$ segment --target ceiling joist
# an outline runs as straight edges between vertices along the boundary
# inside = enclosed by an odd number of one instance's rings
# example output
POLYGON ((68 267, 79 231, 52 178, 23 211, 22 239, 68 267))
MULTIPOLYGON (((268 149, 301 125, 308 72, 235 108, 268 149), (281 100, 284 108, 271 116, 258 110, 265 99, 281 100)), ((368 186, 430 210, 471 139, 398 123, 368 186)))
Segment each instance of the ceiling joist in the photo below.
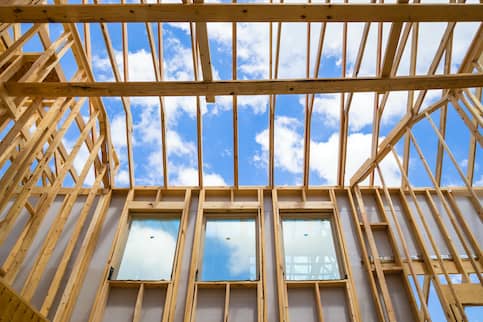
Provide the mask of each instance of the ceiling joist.
POLYGON ((345 4, 109 4, 87 5, 46 5, 26 6, 22 5, 10 6, 0 5, 0 21, 5 23, 26 22, 42 22, 46 23, 59 22, 235 22, 365 22, 438 22, 461 21, 480 21, 483 14, 483 8, 479 5, 463 4, 355 4, 343 3, 345 4))
POLYGON ((449 88, 467 88, 480 86, 483 82, 483 74, 466 74, 415 76, 402 76, 382 79, 374 77, 368 77, 337 79, 330 78, 311 80, 304 79, 292 80, 241 80, 215 81, 211 82, 191 81, 137 82, 77 82, 49 83, 5 82, 4 85, 8 96, 77 97, 140 96, 171 96, 250 95, 285 94, 328 93, 345 92, 362 92, 410 90, 423 90, 449 88))

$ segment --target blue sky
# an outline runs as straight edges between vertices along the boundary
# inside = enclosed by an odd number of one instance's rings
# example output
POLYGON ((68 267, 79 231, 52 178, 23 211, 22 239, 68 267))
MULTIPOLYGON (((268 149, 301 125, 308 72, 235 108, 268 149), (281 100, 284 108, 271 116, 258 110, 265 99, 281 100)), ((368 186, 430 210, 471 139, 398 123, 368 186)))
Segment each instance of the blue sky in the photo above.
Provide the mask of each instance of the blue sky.
MULTIPOLYGON (((268 96, 242 96, 238 98, 239 154, 239 180, 241 185, 266 185, 268 181, 268 96)), ((170 185, 197 185, 196 97, 165 97, 165 110, 167 121, 168 180, 170 185)), ((305 95, 277 95, 276 100, 275 125, 275 184, 280 185, 301 185, 303 178, 303 148, 305 95)), ((216 97, 216 104, 207 104, 202 96, 204 185, 233 185, 233 133, 231 97, 216 97)), ((316 95, 312 120, 310 178, 310 185, 333 185, 337 180, 340 94, 316 95)), ((133 144, 136 185, 159 185, 163 184, 159 98, 131 98, 134 131, 133 144)), ((269 24, 238 24, 237 75, 239 79, 267 79, 269 74, 269 24)), ((353 97, 349 118, 348 156, 346 175, 346 183, 371 152, 374 93, 356 93, 353 97)), ((170 80, 194 80, 189 24, 162 24, 164 55, 164 78, 170 80)), ((303 23, 285 23, 282 27, 278 78, 305 78, 307 24, 303 23)), ((327 28, 319 72, 314 71, 320 25, 314 22, 311 26, 310 75, 321 77, 339 77, 342 72, 342 24, 330 24, 327 28)), ((128 24, 129 74, 132 81, 155 80, 145 24, 128 24)), ((214 79, 231 79, 231 24, 211 23, 208 28, 214 79)), ((127 151, 125 137, 124 112, 119 98, 103 98, 111 122, 112 138, 121 162, 115 186, 128 186, 127 151)), ((419 44, 416 74, 426 74, 446 24, 421 23, 419 33, 419 44)), ((454 109, 450 107, 448 111, 448 129, 447 142, 465 172, 468 156, 469 132, 454 109)), ((96 81, 114 80, 99 24, 91 24, 91 33, 93 57, 92 64, 96 81)), ((392 92, 382 118, 380 140, 385 137, 406 112, 407 92, 392 92)), ((462 23, 457 25, 454 35, 452 72, 456 71, 475 32, 478 24, 462 23)), ((433 170, 435 166, 437 138, 426 120, 414 126, 414 133, 433 170)), ((377 25, 373 24, 370 30, 366 52, 362 61, 359 76, 375 76, 377 25)), ((363 24, 351 22, 348 26, 347 75, 351 77, 362 33, 363 24)), ((431 186, 417 153, 412 147, 409 176, 415 186, 431 186)), ((398 185, 400 178, 399 168, 389 155, 381 165, 387 184, 398 185)), ((108 27, 118 63, 122 73, 121 25, 112 23, 108 27)), ((464 185, 447 155, 444 160, 443 185, 464 185)), ((474 185, 483 184, 482 155, 481 147, 477 147, 477 151, 474 185)), ((70 52, 60 61, 67 77, 72 77, 75 70, 75 62, 70 52)), ((403 56, 398 75, 407 75, 409 71, 409 45, 403 56)), ((441 97, 441 91, 429 91, 422 108, 441 97)), ((39 51, 40 43, 35 36, 25 47, 25 51, 39 51)), ((69 149, 79 132, 73 130, 68 132, 65 143, 69 149)), ((51 24, 50 29, 53 38, 62 32, 61 25, 51 24)), ((88 154, 84 148, 75 164, 79 169, 88 154)), ((383 49, 387 38, 390 24, 385 24, 383 31, 383 49)), ((439 125, 439 111, 432 114, 434 122, 439 125)), ((402 140, 395 148, 402 156, 403 146, 402 140)), ((157 24, 152 24, 153 34, 157 35, 157 24)), ((79 23, 79 33, 83 39, 83 31, 79 23)), ((278 27, 274 24, 274 40, 278 27)), ((87 184, 94 180, 90 174, 87 184)), ((65 183, 70 185, 72 180, 67 179, 65 183)), ((441 64, 437 72, 443 72, 441 64)))
MULTIPOLYGON (((268 96, 263 96, 239 97, 239 176, 241 185, 265 185, 268 181, 267 169, 268 149, 268 96)), ((196 132, 196 102, 194 97, 166 98, 165 105, 168 122, 168 147, 169 183, 176 185, 197 185, 196 132)), ((300 185, 302 181, 303 151, 304 95, 278 95, 276 105, 275 138, 275 184, 280 185, 300 185)), ((218 97, 216 104, 206 104, 202 97, 203 121, 203 153, 205 185, 233 185, 233 141, 231 97, 218 97)), ((316 95, 312 123, 311 185, 334 184, 336 177, 340 95, 316 95)), ((137 184, 162 184, 160 143, 159 109, 157 99, 133 98, 135 171, 137 184)), ((237 74, 239 79, 268 79, 268 24, 238 24, 238 59, 237 74)), ((350 132, 348 143, 348 178, 369 155, 371 142, 373 93, 356 93, 353 98, 349 124, 350 132)), ((188 24, 164 24, 165 78, 172 80, 194 79, 188 24)), ((283 24, 279 73, 280 78, 305 78, 306 24, 283 24)), ((215 79, 231 79, 231 24, 209 24, 210 48, 215 79)), ((130 75, 134 81, 154 79, 150 63, 150 53, 144 25, 129 26, 130 75)), ((328 26, 325 45, 318 77, 338 77, 342 71, 340 64, 341 50, 340 23, 328 26)), ((441 37, 444 25, 424 24, 420 27, 421 43, 426 43, 418 56, 417 72, 422 75, 428 68, 439 41, 438 37, 428 37, 430 32, 441 37)), ((381 140, 404 114, 408 95, 404 92, 390 93, 387 107, 382 119, 381 140)), ((460 145, 462 134, 469 138, 469 133, 450 107, 449 116, 451 127, 457 128, 458 138, 450 137, 448 141, 461 164, 467 159, 468 143, 460 145)), ((94 69, 101 80, 112 79, 103 43, 95 44, 94 69)), ((362 28, 362 24, 353 24, 349 26, 348 75, 352 72, 362 28)), ((426 135, 432 128, 415 126, 415 133, 429 160, 436 150, 436 134, 426 135)), ((123 131, 123 116, 117 99, 105 99, 113 122, 113 131, 123 131)), ((369 45, 359 75, 374 75, 375 62, 371 58, 371 39, 376 38, 377 28, 372 28, 369 37, 369 45)), ((476 26, 465 24, 455 32, 463 35, 465 39, 455 41, 455 52, 464 52, 458 48, 468 46, 476 26)), ((381 164, 388 183, 396 185, 400 177, 396 164, 390 159, 381 164)), ((116 139, 123 162, 117 184, 126 184, 127 172, 123 134, 116 139)), ((448 158, 445 163, 444 184, 463 184, 448 158)), ((410 176, 416 185, 430 185, 429 177, 421 176, 422 167, 411 167, 410 176)), ((110 29, 115 49, 121 61, 120 32, 119 25, 111 24, 110 29)), ((312 24, 311 61, 314 63, 320 25, 312 24)), ((430 91, 425 102, 426 106, 440 97, 441 91, 430 91)), ((408 50, 404 55, 399 74, 408 74, 408 50)), ((474 181, 480 180, 481 170, 477 169, 474 181)), ((418 163, 417 153, 413 151, 411 160, 418 163)), ((95 35, 98 30, 94 27, 91 32, 95 35)), ((438 123, 438 112, 433 119, 438 123)), ((398 145, 398 151, 402 152, 402 146, 398 145)), ((451 68, 456 71, 457 63, 451 68)), ((386 38, 388 28, 383 32, 386 38)))

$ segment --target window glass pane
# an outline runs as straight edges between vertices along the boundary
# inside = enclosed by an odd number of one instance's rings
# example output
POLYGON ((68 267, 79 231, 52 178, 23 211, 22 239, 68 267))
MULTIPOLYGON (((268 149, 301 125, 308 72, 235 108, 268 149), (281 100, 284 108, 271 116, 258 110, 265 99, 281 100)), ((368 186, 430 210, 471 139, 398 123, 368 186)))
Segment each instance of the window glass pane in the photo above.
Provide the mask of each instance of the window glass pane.
POLYGON ((467 316, 468 322, 483 322, 483 306, 465 306, 464 309, 467 316))
POLYGON ((286 277, 287 280, 321 280, 340 279, 340 273, 335 249, 330 220, 324 219, 309 219, 305 220, 299 219, 284 219, 282 222, 286 277))
POLYGON ((256 230, 255 219, 208 219, 206 223, 206 228, 204 244, 204 251, 201 275, 201 280, 206 281, 231 280, 257 280, 256 239, 256 230))
POLYGON ((170 219, 150 218, 139 218, 133 217, 132 220, 127 241, 117 277, 118 280, 169 280, 171 276, 174 257, 176 246, 179 227, 179 219, 169 218, 170 219))

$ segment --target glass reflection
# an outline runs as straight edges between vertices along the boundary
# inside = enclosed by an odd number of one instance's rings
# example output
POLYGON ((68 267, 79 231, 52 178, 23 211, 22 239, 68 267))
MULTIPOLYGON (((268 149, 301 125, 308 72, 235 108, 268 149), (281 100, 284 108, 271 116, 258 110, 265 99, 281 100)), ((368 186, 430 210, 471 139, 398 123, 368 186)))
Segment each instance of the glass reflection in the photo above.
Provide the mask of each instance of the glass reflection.
POLYGON ((287 280, 325 280, 340 279, 340 274, 331 226, 330 220, 326 219, 285 219, 282 221, 283 239, 285 258, 285 271, 287 280))
POLYGON ((201 281, 207 281, 248 280, 257 280, 256 257, 256 236, 255 219, 208 219, 206 223, 206 229, 204 243, 204 250, 201 274, 201 281))
POLYGON ((169 280, 171 276, 174 257, 179 227, 179 219, 171 218, 167 219, 157 218, 147 218, 143 217, 139 218, 133 217, 132 220, 127 241, 122 259, 116 279, 121 280, 169 280))

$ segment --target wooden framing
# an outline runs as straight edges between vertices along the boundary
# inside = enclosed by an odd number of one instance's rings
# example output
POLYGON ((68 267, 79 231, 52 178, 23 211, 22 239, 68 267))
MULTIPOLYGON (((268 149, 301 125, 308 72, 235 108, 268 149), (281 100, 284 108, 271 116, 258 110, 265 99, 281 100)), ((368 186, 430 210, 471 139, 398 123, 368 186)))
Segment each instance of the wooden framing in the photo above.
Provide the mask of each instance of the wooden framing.
MULTIPOLYGON (((218 95, 233 95, 233 156, 234 186, 239 187, 238 122, 238 95, 270 95, 268 167, 268 185, 273 187, 275 182, 275 112, 277 94, 306 94, 304 136, 303 186, 310 186, 311 123, 316 93, 345 93, 341 98, 339 147, 337 185, 346 185, 347 139, 349 132, 349 116, 354 92, 374 92, 374 113, 371 158, 357 170, 350 181, 351 186, 369 176, 373 185, 376 166, 389 152, 388 147, 395 144, 405 134, 405 142, 403 162, 405 169, 409 169, 409 137, 403 130, 422 120, 421 108, 428 89, 445 89, 441 100, 427 108, 428 115, 442 107, 440 127, 444 138, 447 105, 450 101, 472 133, 472 141, 469 153, 468 182, 471 187, 475 179, 473 171, 475 165, 476 143, 483 143, 478 128, 481 124, 478 110, 481 104, 475 96, 465 88, 479 88, 483 82, 481 74, 472 70, 471 64, 479 58, 483 49, 481 40, 482 26, 478 29, 457 73, 451 73, 453 32, 458 21, 479 21, 481 6, 461 4, 433 5, 403 3, 394 5, 376 4, 367 5, 353 4, 236 4, 204 4, 199 1, 183 4, 120 4, 70 5, 67 15, 58 14, 66 6, 57 0, 56 5, 38 6, 3 6, 5 15, 11 10, 16 11, 4 18, 6 22, 22 19, 39 22, 22 35, 17 32, 18 39, 0 56, 12 71, 4 74, 1 85, 3 124, 9 119, 6 115, 18 118, 14 101, 21 105, 35 97, 50 97, 69 96, 90 97, 100 109, 103 120, 104 114, 100 96, 121 96, 126 118, 126 130, 129 182, 131 187, 135 186, 134 162, 132 136, 133 127, 129 96, 158 96, 160 104, 163 169, 163 185, 168 186, 168 157, 166 137, 167 131, 164 96, 197 96, 198 188, 203 186, 203 143, 202 109, 199 97, 205 95, 210 103, 218 95), (25 82, 31 78, 10 79, 21 63, 11 63, 22 44, 29 40, 37 31, 41 37, 46 51, 30 69, 39 71, 52 52, 70 33, 72 38, 64 51, 59 51, 57 59, 71 46, 82 70, 86 71, 87 77, 66 82, 59 65, 53 64, 62 82, 25 82), (237 22, 270 22, 269 67, 269 79, 251 80, 237 80, 237 22), (183 21, 190 22, 194 77, 193 81, 164 81, 162 22, 183 21), (284 22, 303 22, 307 23, 307 55, 305 79, 278 79, 281 47, 281 31, 284 22), (144 21, 155 73, 154 82, 131 82, 129 78, 128 45, 127 33, 129 22, 144 21), (232 21, 232 80, 213 80, 206 22, 232 21), (447 22, 446 29, 426 75, 415 74, 418 42, 418 23, 429 21, 447 22), (343 21, 341 78, 320 78, 319 74, 327 24, 343 21), (94 82, 87 57, 91 57, 89 22, 99 22, 114 76, 115 82, 94 82), (390 93, 397 90, 408 90, 408 112, 383 142, 379 143, 380 125, 390 93), (358 77, 364 56, 371 22, 379 22, 376 72, 373 77, 358 77), (347 29, 350 22, 366 22, 364 28, 351 78, 346 78, 347 52, 347 29), (122 21, 122 49, 124 76, 120 74, 106 22, 122 21), (42 20, 65 22, 66 33, 53 43, 47 42, 42 20), (406 76, 399 76, 398 69, 412 30, 413 35, 411 43, 410 73, 406 76), (315 61, 311 61, 311 22, 322 22, 315 61), (86 32, 83 50, 76 30, 72 29, 72 21, 85 23, 86 32), (383 53, 382 35, 383 22, 391 22, 388 40, 383 53), (434 73, 445 54, 445 71, 442 75, 434 73), (157 49, 155 36, 150 22, 158 22, 157 49), (278 26, 276 38, 272 37, 274 21, 278 26), (423 90, 415 100, 413 93, 417 90, 423 90), (243 13, 235 19, 234 15, 239 9, 243 13), (310 76, 311 65, 315 65, 312 79, 310 76), (265 11, 271 14, 262 16, 265 11)), ((439 142, 436 167, 436 180, 442 180, 443 145, 439 142)), ((61 145, 55 162, 60 167, 59 159, 65 159, 65 150, 61 145)), ((103 146, 104 162, 108 161, 109 146, 103 146)), ((48 68, 38 76, 40 81, 53 68, 48 68)), ((100 162, 96 159, 95 172, 100 170, 100 162)), ((113 177, 113 167, 105 175, 113 177)), ((92 140, 88 139, 88 146, 92 148, 92 140)), ((48 173, 40 175, 45 181, 48 173)), ((75 178, 75 170, 70 170, 75 178)))
POLYGON ((363 22, 369 21, 380 22, 405 22, 464 21, 480 21, 483 10, 479 5, 454 4, 446 5, 433 4, 427 5, 422 4, 414 6, 403 4, 313 4, 307 5, 287 4, 202 4, 197 3, 189 5, 169 4, 143 4, 115 5, 105 4, 93 6, 79 5, 48 5, 26 6, 17 5, 11 6, 0 6, 0 20, 7 23, 20 22, 162 22, 229 22, 233 21, 244 22, 363 22))
POLYGON ((59 83, 46 83, 42 84, 21 82, 8 82, 4 84, 7 94, 15 97, 25 95, 46 97, 69 96, 84 96, 89 97, 126 95, 131 96, 153 96, 159 94, 166 96, 213 95, 248 95, 287 94, 332 93, 341 91, 352 92, 365 92, 399 90, 421 90, 451 88, 478 87, 483 81, 483 76, 479 74, 460 74, 456 75, 424 76, 404 76, 382 79, 378 78, 334 79, 300 80, 242 81, 185 82, 178 81, 174 82, 166 81, 162 83, 154 82, 130 82, 126 83, 108 82, 81 82, 59 83))
POLYGON ((172 4, 151 3, 87 4, 70 5, 60 0, 49 6, 34 0, 12 0, 0 6, 0 252, 0 321, 69 321, 86 298, 84 282, 91 278, 100 247, 108 247, 88 309, 88 321, 102 321, 109 313, 111 295, 122 287, 133 291, 132 320, 142 322, 152 289, 163 293, 161 322, 199 322, 204 291, 221 294, 218 309, 224 322, 235 320, 237 293, 248 290, 254 321, 294 322, 294 295, 303 292, 309 293, 314 322, 331 320, 327 292, 340 292, 346 321, 363 322, 370 316, 376 321, 435 321, 431 303, 438 301, 448 321, 468 321, 464 306, 483 304, 483 258, 479 233, 483 217, 480 161, 483 143, 483 65, 483 5, 458 3, 438 4, 401 3, 341 4, 284 4, 205 3, 201 0, 172 4), (166 281, 124 281, 111 279, 112 269, 119 266, 129 230, 130 218, 136 213, 162 216, 175 213, 180 220, 171 278, 166 281), (257 279, 248 281, 200 281, 206 218, 242 218, 256 219, 257 279), (338 280, 286 280, 281 222, 283 218, 323 216, 331 219, 341 277, 338 280), (170 128, 164 96, 196 96, 197 183, 192 187, 173 187, 169 181, 167 134, 170 128), (203 132, 204 101, 211 104, 218 95, 232 96, 233 142, 233 186, 207 188, 204 176, 203 148, 209 146, 203 132), (246 112, 239 108, 239 95, 269 95, 268 123, 267 182, 261 186, 242 186, 239 116, 246 112), (304 95, 302 170, 299 188, 276 186, 276 110, 281 108, 277 94, 304 95), (159 102, 163 183, 159 186, 137 186, 133 131, 138 110, 131 108, 131 97, 154 96, 159 102), (317 94, 335 94, 340 97, 338 127, 337 172, 334 186, 313 186, 310 181, 312 147, 317 94), (268 77, 245 80, 240 73, 239 23, 268 22, 268 77), (166 80, 162 24, 170 22, 188 22, 193 64, 193 78, 182 81, 166 80), (301 79, 281 79, 282 31, 289 22, 306 24, 305 73, 301 79), (352 157, 348 144, 351 133, 351 108, 373 110, 370 157, 351 174, 348 166, 352 157), (129 27, 135 22, 143 22, 154 74, 152 80, 132 81, 129 74, 129 27), (231 27, 231 77, 216 81, 211 58, 209 23, 228 22, 231 27), (119 159, 113 146, 108 118, 102 97, 119 97, 125 114, 126 158, 119 159), (341 23, 340 76, 328 78, 320 73, 327 44, 326 30, 332 23, 341 23), (444 30, 425 74, 417 70, 423 22, 444 22, 444 30), (92 23, 98 23, 114 80, 110 82, 95 81, 92 23), (406 113, 386 129, 383 123, 390 95, 396 91, 407 91, 406 113), (475 22, 475 34, 460 62, 453 51, 458 23, 475 22), (448 136, 454 125, 450 112, 462 119, 461 128, 469 136, 464 166, 454 139, 448 136), (362 32, 355 61, 349 61, 349 29, 360 22, 362 32), (128 166, 128 188, 117 188, 114 179, 122 160, 128 166), (352 106, 356 93, 373 93, 374 106, 352 106), (417 160, 431 187, 418 187, 413 166, 417 160), (383 163, 390 160, 401 185, 392 188, 383 163), (376 57, 366 57, 371 28, 376 27, 376 57), (110 22, 120 22, 121 44, 116 44, 108 28, 110 22), (375 69, 371 75, 359 76, 365 59, 374 59, 375 69), (39 52, 25 51, 32 39, 39 40, 39 52), (444 187, 454 171, 460 187, 444 187), (401 72, 404 52, 409 54, 409 72, 401 72), (314 24, 321 24, 316 47, 314 51, 314 24), (60 32, 51 34, 48 23, 59 23, 60 32), (72 59, 72 71, 64 71, 63 60, 72 59), (421 125, 430 129, 423 138, 417 127, 421 125), (429 96, 428 90, 441 89, 441 96, 429 96), (432 138, 436 144, 431 147, 425 142, 432 138), (434 162, 428 155, 434 147, 434 162))

